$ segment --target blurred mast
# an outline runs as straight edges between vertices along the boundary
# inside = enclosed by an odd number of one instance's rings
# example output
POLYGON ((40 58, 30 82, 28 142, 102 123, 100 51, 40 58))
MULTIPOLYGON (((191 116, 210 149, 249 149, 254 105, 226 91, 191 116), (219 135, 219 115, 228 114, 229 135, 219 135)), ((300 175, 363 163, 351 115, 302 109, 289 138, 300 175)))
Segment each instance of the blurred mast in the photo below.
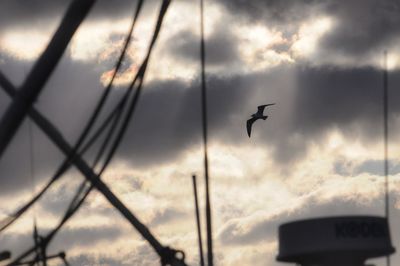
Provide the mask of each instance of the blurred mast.
POLYGON ((200 46, 201 68, 201 78, 202 116, 203 136, 204 158, 205 185, 206 187, 206 217, 207 239, 207 250, 208 266, 213 266, 213 251, 212 228, 211 207, 209 185, 209 171, 208 167, 207 136, 208 131, 207 124, 208 124, 207 117, 207 94, 205 72, 205 52, 204 29, 204 5, 203 0, 200 0, 200 25, 201 35, 200 46))

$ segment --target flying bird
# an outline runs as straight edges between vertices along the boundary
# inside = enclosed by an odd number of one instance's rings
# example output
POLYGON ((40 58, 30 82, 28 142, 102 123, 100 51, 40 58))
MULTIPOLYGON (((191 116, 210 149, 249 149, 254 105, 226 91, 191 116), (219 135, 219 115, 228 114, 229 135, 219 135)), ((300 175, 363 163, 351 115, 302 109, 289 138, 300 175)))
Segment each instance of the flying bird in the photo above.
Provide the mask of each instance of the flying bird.
POLYGON ((257 113, 252 114, 250 119, 248 120, 247 121, 247 131, 249 138, 251 134, 252 125, 256 120, 261 119, 265 120, 269 117, 263 114, 265 107, 268 106, 275 105, 275 103, 273 103, 271 104, 261 105, 256 108, 258 108, 257 113))

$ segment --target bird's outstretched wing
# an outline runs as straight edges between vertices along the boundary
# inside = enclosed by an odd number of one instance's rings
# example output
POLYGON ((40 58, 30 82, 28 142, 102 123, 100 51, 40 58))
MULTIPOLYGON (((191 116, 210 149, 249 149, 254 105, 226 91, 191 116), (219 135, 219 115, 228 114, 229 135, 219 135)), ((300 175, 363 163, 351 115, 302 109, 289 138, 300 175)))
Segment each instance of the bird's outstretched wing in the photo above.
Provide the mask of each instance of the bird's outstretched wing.
POLYGON ((272 104, 261 105, 257 107, 258 109, 257 113, 261 115, 263 115, 264 110, 266 106, 276 105, 274 104, 276 103, 272 103, 272 104))
POLYGON ((247 126, 246 124, 247 128, 247 131, 249 138, 251 135, 252 124, 255 123, 253 122, 257 120, 257 118, 252 118, 247 120, 247 126))

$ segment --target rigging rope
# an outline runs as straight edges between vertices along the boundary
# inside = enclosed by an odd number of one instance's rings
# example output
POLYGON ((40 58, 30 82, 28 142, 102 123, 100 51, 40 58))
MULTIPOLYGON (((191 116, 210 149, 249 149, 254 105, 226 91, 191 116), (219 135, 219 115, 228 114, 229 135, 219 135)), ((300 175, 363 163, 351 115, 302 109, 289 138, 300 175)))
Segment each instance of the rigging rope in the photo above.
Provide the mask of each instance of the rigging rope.
MULTIPOLYGON (((143 83, 144 77, 153 47, 160 31, 162 22, 170 1, 164 1, 162 5, 154 34, 146 56, 138 72, 133 80, 129 86, 127 91, 121 101, 113 112, 118 111, 119 115, 114 121, 112 129, 113 129, 117 126, 122 110, 125 105, 126 101, 129 97, 137 81, 140 80, 136 90, 126 115, 118 133, 101 169, 98 175, 100 177, 103 172, 106 168, 110 162, 119 144, 122 139, 127 127, 138 101, 143 83)), ((114 130, 110 130, 105 140, 101 146, 98 156, 96 156, 94 163, 93 168, 96 166, 105 150, 106 147, 114 132, 114 130)), ((85 198, 93 187, 93 185, 86 190, 85 194, 85 198)), ((83 193, 81 191, 76 194, 83 193)))

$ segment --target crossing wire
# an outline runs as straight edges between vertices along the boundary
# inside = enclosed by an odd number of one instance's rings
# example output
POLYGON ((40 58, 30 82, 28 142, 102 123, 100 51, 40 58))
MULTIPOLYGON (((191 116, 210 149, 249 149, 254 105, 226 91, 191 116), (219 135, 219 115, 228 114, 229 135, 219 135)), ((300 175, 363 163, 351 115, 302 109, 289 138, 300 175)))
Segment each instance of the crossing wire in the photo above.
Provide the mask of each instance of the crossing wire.
MULTIPOLYGON (((95 109, 85 127, 73 149, 56 172, 56 173, 39 193, 30 201, 19 209, 12 215, 0 221, 0 232, 7 228, 7 227, 13 223, 25 212, 52 186, 55 181, 59 179, 66 170, 71 166, 73 158, 76 154, 92 128, 100 113, 113 86, 113 83, 120 68, 131 40, 133 31, 141 11, 144 0, 139 0, 137 4, 135 14, 128 32, 125 39, 123 48, 117 61, 115 66, 115 70, 95 109)), ((94 134, 95 138, 99 136, 104 128, 113 117, 109 117, 105 120, 108 121, 101 126, 99 131, 94 134)), ((112 116, 118 116, 118 110, 113 112, 112 111, 112 116)), ((86 149, 90 147, 94 140, 89 141, 90 145, 86 145, 86 149)), ((0 78, 4 79, 2 74, 0 78)), ((82 150, 79 155, 83 154, 82 150)))

